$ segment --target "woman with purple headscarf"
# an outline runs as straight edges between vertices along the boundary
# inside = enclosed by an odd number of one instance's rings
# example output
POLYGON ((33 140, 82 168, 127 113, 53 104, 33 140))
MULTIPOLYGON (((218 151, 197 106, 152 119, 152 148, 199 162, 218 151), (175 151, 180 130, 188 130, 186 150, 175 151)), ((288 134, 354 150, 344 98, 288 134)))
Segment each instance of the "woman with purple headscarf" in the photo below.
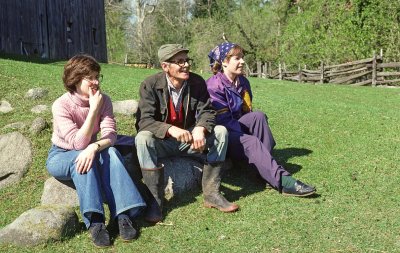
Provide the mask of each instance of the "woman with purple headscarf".
POLYGON ((244 66, 244 58, 243 48, 236 44, 226 42, 217 46, 209 52, 210 64, 214 75, 206 81, 208 91, 210 95, 212 103, 217 113, 217 124, 223 125, 229 130, 229 136, 228 155, 235 160, 243 160, 256 167, 262 178, 266 180, 269 184, 280 192, 285 195, 302 197, 311 195, 315 193, 316 189, 295 179, 280 165, 275 160, 271 153, 275 143, 273 136, 268 124, 266 115, 262 112, 254 112, 252 108, 252 93, 248 79, 242 75, 244 66))

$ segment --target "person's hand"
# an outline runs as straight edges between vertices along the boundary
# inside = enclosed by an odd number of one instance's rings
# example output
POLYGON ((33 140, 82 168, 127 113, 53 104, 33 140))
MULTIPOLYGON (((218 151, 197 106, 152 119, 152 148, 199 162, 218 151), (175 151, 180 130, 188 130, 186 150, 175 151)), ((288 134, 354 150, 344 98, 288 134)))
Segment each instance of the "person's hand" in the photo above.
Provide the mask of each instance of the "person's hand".
POLYGON ((90 144, 81 152, 75 160, 76 165, 76 169, 79 174, 83 174, 88 172, 91 168, 95 157, 98 146, 99 145, 94 144, 90 144))
POLYGON ((188 131, 184 129, 179 128, 174 126, 171 126, 168 130, 169 135, 171 136, 180 142, 185 143, 192 143, 193 138, 191 133, 188 131))
POLYGON ((206 143, 205 136, 205 128, 200 126, 199 127, 195 127, 192 131, 193 141, 191 145, 191 149, 197 151, 201 153, 204 151, 206 143))
POLYGON ((94 111, 94 112, 98 112, 101 107, 103 103, 103 97, 101 93, 99 88, 97 89, 95 89, 89 88, 89 105, 90 109, 94 111))

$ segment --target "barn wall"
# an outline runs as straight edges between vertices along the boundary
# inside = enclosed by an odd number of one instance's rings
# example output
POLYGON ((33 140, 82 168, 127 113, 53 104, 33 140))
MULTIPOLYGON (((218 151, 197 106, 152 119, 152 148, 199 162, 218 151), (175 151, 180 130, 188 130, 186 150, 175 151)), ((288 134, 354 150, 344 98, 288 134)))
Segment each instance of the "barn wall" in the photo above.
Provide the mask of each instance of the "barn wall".
POLYGON ((39 56, 43 58, 54 59, 67 59, 78 53, 83 52, 93 55, 98 60, 105 63, 107 59, 104 4, 103 0, 0 0, 0 51, 8 53, 39 56))

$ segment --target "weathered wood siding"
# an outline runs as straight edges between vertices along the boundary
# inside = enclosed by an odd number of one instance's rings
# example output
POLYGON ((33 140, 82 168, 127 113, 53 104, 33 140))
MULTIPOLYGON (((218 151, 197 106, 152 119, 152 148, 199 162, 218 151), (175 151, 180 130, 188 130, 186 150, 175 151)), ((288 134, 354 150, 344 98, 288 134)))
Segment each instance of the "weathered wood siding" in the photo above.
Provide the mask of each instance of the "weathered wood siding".
POLYGON ((26 55, 36 55, 44 58, 53 59, 67 59, 78 53, 87 53, 93 56, 98 60, 102 62, 107 62, 107 54, 105 26, 104 4, 103 0, 0 0, 0 51, 8 53, 26 55))

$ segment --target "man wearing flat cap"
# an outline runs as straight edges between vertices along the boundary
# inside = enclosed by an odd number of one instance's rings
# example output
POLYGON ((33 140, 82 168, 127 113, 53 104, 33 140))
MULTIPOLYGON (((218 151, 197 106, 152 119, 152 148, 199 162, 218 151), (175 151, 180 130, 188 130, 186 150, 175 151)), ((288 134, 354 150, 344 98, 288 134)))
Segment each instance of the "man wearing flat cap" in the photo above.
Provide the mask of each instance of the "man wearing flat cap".
POLYGON ((213 207, 223 212, 232 212, 238 209, 237 205, 228 201, 220 194, 219 189, 221 178, 221 168, 226 156, 228 132, 223 126, 215 125, 215 112, 212 108, 204 79, 198 75, 189 71, 192 61, 188 56, 189 50, 178 44, 167 44, 161 46, 158 51, 158 57, 163 71, 149 77, 143 81, 140 87, 140 99, 136 116, 136 128, 138 132, 135 141, 139 161, 144 181, 154 198, 149 201, 145 219, 150 222, 157 222, 162 220, 162 207, 164 196, 164 175, 163 164, 158 163, 158 159, 171 156, 188 155, 198 156, 204 152, 207 157, 203 168, 202 185, 204 197, 204 206, 213 207))

